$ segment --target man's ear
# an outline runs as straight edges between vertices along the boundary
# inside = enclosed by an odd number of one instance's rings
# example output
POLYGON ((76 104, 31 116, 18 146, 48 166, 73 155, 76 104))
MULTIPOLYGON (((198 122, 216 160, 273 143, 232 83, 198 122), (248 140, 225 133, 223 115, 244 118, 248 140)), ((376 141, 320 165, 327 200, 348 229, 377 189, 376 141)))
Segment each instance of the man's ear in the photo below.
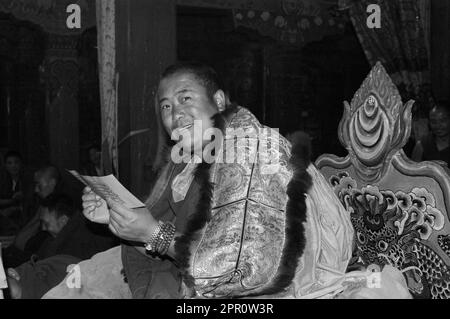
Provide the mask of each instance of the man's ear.
POLYGON ((214 101, 216 105, 220 112, 222 112, 225 110, 226 106, 226 97, 224 91, 220 90, 218 90, 214 95, 214 101))

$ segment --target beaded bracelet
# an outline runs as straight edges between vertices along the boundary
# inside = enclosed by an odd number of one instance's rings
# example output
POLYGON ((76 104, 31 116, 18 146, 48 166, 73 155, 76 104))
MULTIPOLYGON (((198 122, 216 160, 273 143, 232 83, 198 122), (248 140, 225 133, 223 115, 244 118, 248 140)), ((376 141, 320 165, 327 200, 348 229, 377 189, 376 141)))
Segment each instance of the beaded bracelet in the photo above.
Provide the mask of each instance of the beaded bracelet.
POLYGON ((175 227, 172 223, 168 222, 164 224, 161 232, 163 233, 162 240, 158 242, 157 249, 158 253, 162 255, 166 255, 168 251, 175 234, 175 227))
POLYGON ((150 241, 145 244, 145 248, 152 253, 157 253, 161 255, 167 254, 168 250, 173 239, 175 235, 175 227, 172 223, 168 222, 164 223, 160 221, 157 228, 152 235, 150 241))
POLYGON ((149 241, 147 243, 146 242, 144 246, 147 251, 154 252, 156 251, 156 249, 155 245, 154 245, 163 225, 163 222, 159 221, 157 227, 153 233, 152 234, 149 241))

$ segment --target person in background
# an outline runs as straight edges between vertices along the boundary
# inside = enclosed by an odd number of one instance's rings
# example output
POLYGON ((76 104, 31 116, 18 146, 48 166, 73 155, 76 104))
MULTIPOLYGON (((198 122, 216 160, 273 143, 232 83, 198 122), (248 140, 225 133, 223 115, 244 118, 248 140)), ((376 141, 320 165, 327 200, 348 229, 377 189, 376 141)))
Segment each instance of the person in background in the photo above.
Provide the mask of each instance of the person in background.
MULTIPOLYGON (((421 111, 418 106, 414 104, 412 110, 412 117, 411 130, 409 138, 407 142, 403 147, 403 150, 408 157, 412 159, 416 154, 414 153, 415 147, 418 141, 423 140, 425 136, 426 136, 430 133, 428 115, 428 111, 421 111)), ((432 101, 430 101, 430 108, 436 104, 432 101)))
POLYGON ((40 230, 40 216, 41 204, 43 200, 52 194, 60 192, 60 172, 55 166, 45 166, 34 173, 34 199, 27 203, 24 209, 28 217, 28 222, 17 234, 12 245, 3 250, 3 259, 6 265, 10 267, 14 267, 19 265, 28 260, 49 236, 47 232, 40 230))
POLYGON ((52 194, 43 200, 39 214, 40 223, 42 231, 46 232, 50 235, 43 243, 32 257, 33 260, 42 260, 57 255, 70 255, 81 259, 81 260, 89 258, 95 253, 108 249, 113 246, 113 236, 103 237, 91 231, 88 226, 91 222, 88 221, 74 205, 73 201, 68 195, 62 194, 52 194))
POLYGON ((18 231, 24 222, 23 209, 23 204, 27 195, 29 194, 29 182, 24 172, 22 156, 19 152, 13 151, 9 151, 5 156, 5 169, 0 172, 0 233, 12 233, 18 231))
POLYGON ((69 265, 91 257, 96 253, 110 248, 116 244, 112 238, 103 238, 91 232, 87 226, 88 222, 74 205, 72 200, 68 195, 60 194, 51 194, 42 201, 39 217, 42 231, 48 232, 49 236, 29 261, 15 268, 9 268, 7 272, 10 289, 11 298, 18 299, 40 298, 47 291, 62 280, 67 273, 66 270, 69 265))
POLYGON ((82 168, 81 173, 82 175, 95 176, 103 176, 104 174, 101 164, 101 152, 100 148, 96 145, 93 145, 88 148, 88 163, 82 168))
POLYGON ((0 184, 0 208, 2 209, 19 205, 24 197, 23 188, 22 160, 20 153, 13 151, 9 151, 5 156, 5 170, 2 175, 3 175, 0 184))
POLYGON ((450 162, 450 111, 448 106, 444 103, 438 103, 429 111, 429 121, 430 133, 416 143, 413 153, 412 159, 416 161, 440 161, 444 162, 448 165, 450 162))

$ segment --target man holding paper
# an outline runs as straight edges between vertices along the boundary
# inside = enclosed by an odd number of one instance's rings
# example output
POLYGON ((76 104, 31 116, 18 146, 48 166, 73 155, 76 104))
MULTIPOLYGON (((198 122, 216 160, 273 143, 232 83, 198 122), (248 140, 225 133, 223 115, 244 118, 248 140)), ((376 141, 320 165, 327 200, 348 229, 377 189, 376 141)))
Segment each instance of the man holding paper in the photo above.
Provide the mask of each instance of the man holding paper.
POLYGON ((353 232, 349 217, 322 176, 309 161, 309 138, 300 134, 295 136, 292 145, 275 130, 265 127, 246 109, 230 103, 215 72, 204 64, 187 63, 170 66, 163 74, 157 91, 155 108, 159 127, 159 148, 154 168, 160 173, 144 208, 132 208, 122 204, 92 187, 86 187, 83 196, 83 213, 89 220, 108 224, 111 231, 125 241, 121 246, 95 256, 90 260, 81 263, 79 272, 70 273, 65 281, 47 294, 46 298, 200 298, 266 296, 275 297, 298 297, 310 294, 331 293, 338 288, 333 286, 344 274, 350 257, 353 232), (68 285, 76 276, 81 279, 80 286, 68 285), (317 241, 317 234, 325 232, 322 241, 317 241))

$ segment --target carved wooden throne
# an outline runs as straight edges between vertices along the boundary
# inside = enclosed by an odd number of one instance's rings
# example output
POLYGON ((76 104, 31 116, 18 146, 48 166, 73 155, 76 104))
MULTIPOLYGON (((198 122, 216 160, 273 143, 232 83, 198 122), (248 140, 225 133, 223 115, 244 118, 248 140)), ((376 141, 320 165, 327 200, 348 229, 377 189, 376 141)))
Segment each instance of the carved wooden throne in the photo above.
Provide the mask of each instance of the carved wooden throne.
POLYGON ((410 135, 412 100, 403 105, 397 89, 381 64, 377 63, 354 96, 350 104, 344 102, 345 110, 339 126, 339 137, 341 142, 348 151, 348 157, 342 158, 332 155, 323 155, 316 161, 316 165, 331 184, 335 192, 350 215, 355 232, 354 247, 355 260, 367 267, 372 264, 382 266, 390 264, 404 271, 410 292, 417 298, 450 298, 450 229, 448 213, 450 212, 450 178, 445 168, 434 162, 426 162, 416 163, 407 158, 402 149, 410 135))

